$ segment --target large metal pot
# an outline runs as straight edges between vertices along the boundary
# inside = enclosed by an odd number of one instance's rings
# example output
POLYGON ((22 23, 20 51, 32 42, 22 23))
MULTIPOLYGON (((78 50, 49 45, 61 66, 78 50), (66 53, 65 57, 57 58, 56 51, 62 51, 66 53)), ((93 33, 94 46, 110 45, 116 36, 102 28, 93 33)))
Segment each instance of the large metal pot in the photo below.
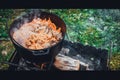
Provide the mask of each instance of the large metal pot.
POLYGON ((63 20, 56 15, 51 13, 45 12, 38 10, 34 10, 29 12, 28 12, 18 18, 14 20, 10 27, 9 33, 10 37, 10 38, 16 49, 19 54, 25 59, 31 62, 38 63, 48 62, 50 61, 58 54, 62 47, 62 43, 66 32, 66 26, 63 20), (35 18, 37 17, 43 19, 47 18, 46 19, 50 18, 53 23, 58 27, 62 27, 61 28, 63 39, 61 40, 55 45, 48 48, 38 50, 34 50, 28 49, 24 47, 13 39, 13 34, 15 31, 15 29, 19 29, 25 22, 30 22, 35 18))

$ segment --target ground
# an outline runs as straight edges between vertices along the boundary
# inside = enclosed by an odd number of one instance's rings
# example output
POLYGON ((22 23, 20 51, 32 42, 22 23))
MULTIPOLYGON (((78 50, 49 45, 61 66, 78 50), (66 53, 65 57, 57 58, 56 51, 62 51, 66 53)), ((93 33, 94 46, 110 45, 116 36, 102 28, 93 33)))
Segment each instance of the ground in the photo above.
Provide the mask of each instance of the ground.
MULTIPOLYGON (((13 44, 12 45, 11 41, 0 41, 0 62, 7 61, 9 60, 11 56, 13 51, 15 50, 13 44)), ((0 63, 0 69, 4 70, 7 69, 9 65, 2 63, 0 63)))

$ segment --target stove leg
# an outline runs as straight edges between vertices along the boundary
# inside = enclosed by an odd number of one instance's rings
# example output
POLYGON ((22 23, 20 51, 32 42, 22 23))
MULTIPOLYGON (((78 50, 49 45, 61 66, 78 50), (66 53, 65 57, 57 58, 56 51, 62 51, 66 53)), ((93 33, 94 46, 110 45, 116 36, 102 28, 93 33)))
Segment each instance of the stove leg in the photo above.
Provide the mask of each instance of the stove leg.
POLYGON ((50 70, 53 64, 54 60, 54 59, 53 57, 48 67, 48 70, 50 70))

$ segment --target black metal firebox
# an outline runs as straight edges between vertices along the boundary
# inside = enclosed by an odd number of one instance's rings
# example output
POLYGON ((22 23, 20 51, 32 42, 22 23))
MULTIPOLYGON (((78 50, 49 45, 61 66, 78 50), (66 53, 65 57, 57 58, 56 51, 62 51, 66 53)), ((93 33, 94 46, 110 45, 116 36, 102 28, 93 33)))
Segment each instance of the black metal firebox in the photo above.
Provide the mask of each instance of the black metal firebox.
MULTIPOLYGON (((57 54, 63 54, 70 57, 78 60, 84 63, 90 65, 88 66, 89 70, 96 71, 104 70, 108 70, 107 66, 107 62, 108 54, 107 50, 102 49, 98 48, 100 49, 97 49, 94 47, 86 45, 86 46, 80 43, 72 43, 71 41, 67 41, 65 40, 64 39, 63 44, 61 51, 57 54), (69 52, 65 51, 68 50, 69 50, 69 52)), ((23 70, 30 71, 32 70, 37 71, 46 70, 44 71, 49 70, 60 71, 62 71, 58 69, 53 65, 54 61, 50 60, 52 61, 40 64, 36 64, 32 62, 32 63, 28 61, 23 59, 18 53, 16 50, 11 57, 9 61, 9 63, 10 65, 8 70, 13 70, 18 71, 23 70)), ((87 70, 86 67, 80 64, 80 68, 79 71, 85 71, 87 70)))

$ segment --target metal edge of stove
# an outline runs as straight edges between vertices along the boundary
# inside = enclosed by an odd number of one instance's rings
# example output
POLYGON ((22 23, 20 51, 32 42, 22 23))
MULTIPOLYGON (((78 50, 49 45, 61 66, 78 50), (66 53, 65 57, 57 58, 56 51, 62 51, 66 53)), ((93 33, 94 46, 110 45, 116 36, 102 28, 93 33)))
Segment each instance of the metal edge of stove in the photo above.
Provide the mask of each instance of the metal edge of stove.
MULTIPOLYGON (((19 60, 21 57, 20 58, 19 53, 18 55, 16 49, 12 54, 12 55, 8 62, 10 63, 17 64, 18 64, 19 60)), ((14 72, 17 66, 9 65, 8 71, 9 70, 14 70, 14 72)))
MULTIPOLYGON (((8 62, 6 63, 10 65, 9 66, 8 70, 11 71, 18 71, 17 68, 22 66, 18 66, 20 65, 18 64, 20 59, 21 59, 20 55, 18 54, 16 50, 12 53, 12 55, 8 62)), ((53 65, 48 65, 48 70, 56 70, 54 71, 58 70, 54 68, 50 69, 49 67, 53 67, 53 65)), ((52 60, 50 64, 51 64, 53 60, 52 60)))

